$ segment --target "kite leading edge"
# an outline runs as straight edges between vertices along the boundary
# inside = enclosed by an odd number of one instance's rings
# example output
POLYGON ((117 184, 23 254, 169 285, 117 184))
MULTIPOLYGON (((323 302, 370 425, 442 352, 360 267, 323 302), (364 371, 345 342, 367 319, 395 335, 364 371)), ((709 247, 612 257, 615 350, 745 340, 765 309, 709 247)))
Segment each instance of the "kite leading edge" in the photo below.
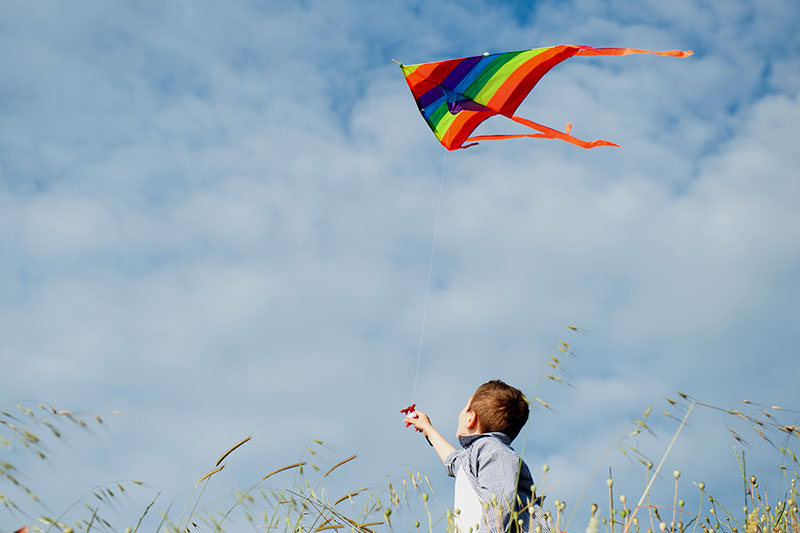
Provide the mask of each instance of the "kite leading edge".
POLYGON ((567 124, 563 132, 515 115, 515 111, 542 77, 556 65, 573 56, 599 56, 647 53, 665 56, 686 57, 692 55, 693 51, 656 51, 626 48, 594 48, 586 46, 560 45, 515 52, 492 54, 413 65, 399 65, 422 115, 443 146, 449 150, 467 148, 485 140, 497 140, 525 137, 559 139, 587 149, 599 146, 620 146, 607 140, 584 141, 571 135, 571 124, 567 124), (470 136, 482 122, 495 115, 501 115, 538 132, 529 134, 491 135, 470 136))

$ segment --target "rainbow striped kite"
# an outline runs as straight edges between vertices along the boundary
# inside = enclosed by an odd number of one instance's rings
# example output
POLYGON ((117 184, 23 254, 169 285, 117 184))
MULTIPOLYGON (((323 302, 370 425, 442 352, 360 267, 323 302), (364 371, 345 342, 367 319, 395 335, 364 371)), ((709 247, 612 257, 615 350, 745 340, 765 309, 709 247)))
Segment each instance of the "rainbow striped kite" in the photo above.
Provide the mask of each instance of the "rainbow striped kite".
POLYGON ((414 65, 400 65, 420 111, 435 135, 449 151, 476 145, 478 141, 530 137, 559 139, 587 149, 599 146, 620 146, 609 141, 599 140, 587 142, 570 135, 571 124, 562 132, 514 115, 517 108, 543 76, 556 65, 573 56, 597 56, 648 53, 666 56, 688 57, 693 51, 655 51, 625 48, 592 48, 587 46, 560 45, 508 53, 493 54, 414 65), (501 115, 540 132, 531 134, 470 136, 483 121, 495 115, 501 115))

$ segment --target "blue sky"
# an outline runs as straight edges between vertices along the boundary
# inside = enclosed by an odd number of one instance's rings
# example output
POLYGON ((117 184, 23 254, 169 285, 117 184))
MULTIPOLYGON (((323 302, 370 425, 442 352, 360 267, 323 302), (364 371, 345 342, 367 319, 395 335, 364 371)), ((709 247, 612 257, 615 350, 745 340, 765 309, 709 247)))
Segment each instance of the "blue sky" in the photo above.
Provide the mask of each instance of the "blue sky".
MULTIPOLYGON (((416 401, 448 435, 455 432, 456 414, 477 384, 499 377, 532 394, 549 351, 560 338, 574 344, 582 357, 570 365, 572 389, 546 385, 539 392, 558 413, 535 412, 524 449, 535 476, 550 463, 554 498, 573 502, 607 447, 650 405, 657 414, 677 389, 724 408, 744 399, 796 408, 800 234, 797 133, 800 120, 800 8, 795 2, 587 2, 278 2, 3 3, 0 7, 0 357, 0 404, 33 399, 76 411, 129 414, 111 419, 109 430, 59 452, 58 466, 29 467, 55 481, 43 491, 55 507, 75 499, 62 486, 89 488, 108 479, 144 479, 180 500, 228 445, 254 434, 219 490, 236 488, 299 457, 312 437, 329 442, 341 455, 360 455, 340 484, 371 485, 403 464, 428 472, 445 507, 453 490, 430 448, 400 424, 399 411, 411 398, 440 176, 445 182, 416 401), (584 150, 562 143, 529 139, 485 144, 446 156, 419 115, 393 58, 407 64, 562 43, 696 51, 690 59, 643 56, 569 60, 546 75, 517 114, 557 128, 570 121, 578 137, 610 139, 624 148, 584 150), (566 325, 577 324, 592 334, 572 335, 566 325)), ((700 411, 682 436, 666 467, 727 493, 736 467, 724 417, 700 411)), ((641 489, 642 469, 619 453, 606 461, 629 486, 629 499, 641 489)), ((676 424, 664 417, 652 421, 660 437, 637 444, 658 459, 676 424)), ((775 453, 752 442, 752 464, 774 464, 775 453)), ((489 121, 480 132, 507 132, 503 121, 489 121)), ((604 473, 588 489, 603 498, 604 473)), ((15 526, 2 514, 0 529, 15 526)))

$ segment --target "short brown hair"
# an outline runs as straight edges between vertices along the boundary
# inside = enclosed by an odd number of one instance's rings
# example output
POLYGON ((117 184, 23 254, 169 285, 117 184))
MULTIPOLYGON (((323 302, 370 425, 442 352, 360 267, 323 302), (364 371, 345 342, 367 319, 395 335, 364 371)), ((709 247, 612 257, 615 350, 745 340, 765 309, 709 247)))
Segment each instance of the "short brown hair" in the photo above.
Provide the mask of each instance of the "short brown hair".
POLYGON ((491 380, 479 386, 472 396, 468 410, 475 412, 482 432, 500 432, 505 434, 513 440, 517 436, 529 417, 529 407, 527 401, 521 391, 499 380, 491 380))

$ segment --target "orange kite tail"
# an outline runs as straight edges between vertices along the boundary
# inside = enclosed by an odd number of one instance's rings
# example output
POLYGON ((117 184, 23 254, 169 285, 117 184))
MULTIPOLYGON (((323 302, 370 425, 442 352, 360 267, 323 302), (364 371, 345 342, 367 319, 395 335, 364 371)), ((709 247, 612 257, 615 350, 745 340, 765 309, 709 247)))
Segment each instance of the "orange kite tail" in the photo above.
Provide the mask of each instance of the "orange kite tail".
MULTIPOLYGON (((586 141, 570 135, 571 128, 571 124, 567 124, 566 131, 564 132, 539 124, 527 119, 517 116, 509 117, 516 122, 524 125, 540 132, 535 134, 488 135, 476 136, 470 137, 465 141, 476 143, 477 141, 510 139, 517 138, 539 138, 558 139, 586 149, 602 146, 611 146, 621 148, 620 146, 612 142, 605 140, 586 141)), ((473 146, 470 144, 463 147, 473 146)))
POLYGON ((657 51, 631 48, 601 48, 581 47, 581 49, 574 54, 577 56, 617 56, 646 53, 664 56, 677 57, 684 58, 693 55, 693 51, 689 50, 685 51, 681 50, 657 51))

